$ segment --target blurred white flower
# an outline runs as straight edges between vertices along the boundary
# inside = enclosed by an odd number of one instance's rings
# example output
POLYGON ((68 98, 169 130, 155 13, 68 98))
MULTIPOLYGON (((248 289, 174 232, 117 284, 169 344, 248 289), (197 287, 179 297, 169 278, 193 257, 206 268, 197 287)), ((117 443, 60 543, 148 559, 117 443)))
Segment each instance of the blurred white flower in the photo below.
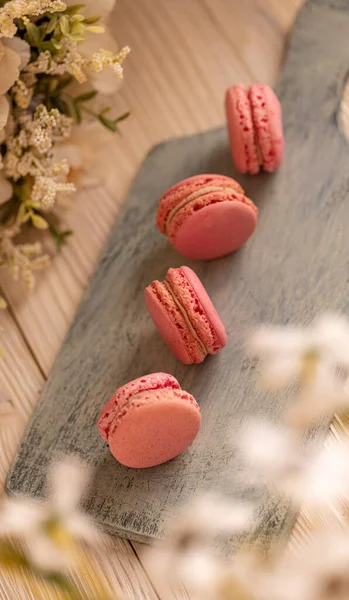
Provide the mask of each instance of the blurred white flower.
POLYGON ((349 323, 347 319, 341 316, 331 315, 325 315, 316 319, 309 327, 304 329, 293 327, 262 327, 254 333, 250 341, 250 350, 260 358, 263 380, 270 389, 277 390, 295 383, 299 384, 301 388, 301 394, 296 406, 289 415, 295 422, 300 421, 302 425, 307 425, 313 420, 341 409, 349 404, 349 394, 344 385, 349 374, 349 323))
POLYGON ((113 145, 115 145, 115 134, 106 129, 98 122, 87 122, 72 128, 71 135, 67 141, 56 145, 54 149, 54 157, 57 162, 67 159, 70 169, 68 176, 69 181, 75 183, 77 187, 96 186, 102 182, 110 178, 110 157, 113 145))
MULTIPOLYGON (((11 184, 1 171, 0 172, 0 206, 6 202, 12 197, 13 193, 13 189, 11 184)), ((1 169, 1 165, 0 163, 0 167, 1 169)))
POLYGON ((286 428, 279 429, 267 423, 253 423, 241 433, 238 443, 249 469, 248 473, 254 481, 272 484, 282 493, 289 497, 293 504, 298 507, 304 503, 308 506, 319 508, 328 505, 335 500, 349 500, 349 444, 337 444, 330 447, 316 447, 304 448, 292 431, 286 428))
MULTIPOLYGON (((84 58, 90 59, 92 55, 100 51, 102 48, 115 54, 118 52, 118 45, 110 32, 106 26, 104 26, 105 31, 101 36, 88 31, 86 31, 85 40, 79 47, 79 51, 84 58)), ((95 90, 105 95, 112 95, 120 88, 122 81, 115 73, 114 71, 108 68, 103 69, 97 73, 92 67, 86 67, 85 69, 88 79, 95 90)))
POLYGON ((166 537, 166 541, 148 551, 146 557, 147 566, 160 585, 166 583, 174 584, 180 580, 192 594, 198 594, 199 599, 210 598, 222 574, 222 570, 225 566, 221 558, 214 553, 210 547, 215 538, 220 535, 227 537, 245 530, 252 524, 252 508, 250 504, 246 503, 224 501, 219 496, 212 494, 205 494, 183 509, 171 525, 166 537))
POLYGON ((217 495, 208 493, 198 498, 191 504, 183 509, 174 522, 169 532, 168 536, 171 544, 182 548, 184 539, 186 544, 193 545, 202 540, 209 540, 216 536, 221 534, 229 536, 235 533, 240 533, 245 530, 251 525, 253 512, 251 504, 234 501, 230 502, 224 500, 217 495))
POLYGON ((95 541, 98 535, 91 523, 78 509, 78 504, 85 489, 89 474, 88 470, 76 461, 67 461, 53 466, 51 481, 51 496, 47 502, 30 502, 20 499, 5 499, 0 511, 0 536, 19 536, 25 543, 29 560, 33 566, 43 572, 52 572, 61 571, 71 566, 73 559, 73 540, 95 541))
POLYGON ((30 54, 29 45, 23 40, 14 41, 18 38, 14 38, 10 40, 0 40, 0 95, 5 94, 14 83, 19 76, 20 71, 27 63, 29 59, 29 52, 30 54))
POLYGON ((277 600, 325 600, 347 600, 349 593, 349 532, 346 528, 339 532, 321 532, 312 536, 311 540, 293 555, 288 554, 279 558, 278 563, 265 579, 261 588, 263 592, 262 598, 277 600))
POLYGON ((19 68, 21 70, 26 67, 29 62, 30 58, 30 45, 24 40, 18 37, 11 38, 2 38, 2 44, 6 47, 10 49, 19 55, 20 59, 19 68))

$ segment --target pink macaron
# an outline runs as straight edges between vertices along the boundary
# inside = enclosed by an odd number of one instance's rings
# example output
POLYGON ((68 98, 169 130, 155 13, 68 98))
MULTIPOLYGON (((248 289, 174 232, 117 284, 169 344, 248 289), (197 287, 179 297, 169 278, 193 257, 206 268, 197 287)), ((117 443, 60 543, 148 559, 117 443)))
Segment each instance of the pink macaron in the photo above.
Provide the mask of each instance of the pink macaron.
POLYGON ((256 226, 258 210, 252 201, 246 197, 242 188, 234 179, 221 175, 205 174, 191 177, 180 182, 169 189, 162 197, 159 202, 156 219, 159 230, 165 235, 176 250, 188 258, 204 260, 214 259, 229 254, 242 246, 254 232, 256 226))
POLYGON ((173 376, 163 373, 154 373, 132 381, 117 390, 105 406, 98 420, 98 429, 102 437, 109 445, 111 453, 122 465, 135 468, 143 468, 152 467, 168 461, 176 457, 189 447, 199 432, 201 421, 201 417, 199 407, 193 396, 181 389, 179 383, 173 376))
POLYGON ((226 345, 227 338, 223 324, 212 303, 205 289, 196 274, 188 267, 170 268, 163 282, 155 280, 145 289, 145 301, 149 312, 160 334, 167 345, 176 357, 185 364, 201 363, 208 354, 215 354, 226 345))
POLYGON ((226 112, 232 156, 237 169, 242 173, 258 174, 261 167, 266 171, 271 173, 278 169, 282 163, 284 152, 284 142, 281 107, 280 103, 274 92, 269 86, 255 83, 247 90, 245 86, 240 84, 229 87, 226 93, 226 112))

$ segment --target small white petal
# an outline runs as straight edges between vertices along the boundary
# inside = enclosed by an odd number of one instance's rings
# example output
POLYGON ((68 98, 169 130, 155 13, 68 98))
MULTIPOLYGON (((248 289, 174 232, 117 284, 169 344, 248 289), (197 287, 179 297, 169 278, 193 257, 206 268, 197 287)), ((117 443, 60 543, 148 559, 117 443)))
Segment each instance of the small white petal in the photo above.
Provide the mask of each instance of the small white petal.
POLYGON ((9 110, 9 103, 5 95, 0 95, 0 130, 4 129, 8 120, 9 110))
POLYGON ((271 390, 279 390, 296 382, 299 376, 301 364, 299 359, 299 355, 295 353, 291 353, 287 355, 280 352, 280 354, 275 356, 269 360, 261 360, 261 375, 264 385, 271 390))
POLYGON ((249 339, 249 347, 251 352, 262 357, 269 354, 282 353, 299 352, 303 351, 306 346, 306 338, 303 330, 298 328, 294 328, 290 326, 280 327, 274 327, 260 326, 249 339))
POLYGON ((91 68, 87 69, 87 74, 93 88, 100 93, 105 95, 110 96, 116 93, 120 88, 122 86, 123 80, 116 76, 116 75, 110 68, 106 68, 101 71, 97 73, 91 68))
POLYGON ((304 476, 305 481, 303 498, 307 505, 318 506, 323 506, 335 500, 348 501, 349 497, 349 444, 343 445, 336 445, 330 448, 326 448, 310 462, 304 476))
POLYGON ((83 513, 76 512, 64 518, 64 526, 75 538, 86 542, 95 543, 101 540, 101 533, 96 527, 92 521, 87 518, 83 513))
POLYGON ((20 62, 19 69, 22 70, 29 63, 30 57, 30 45, 24 40, 18 37, 14 37, 12 38, 2 38, 2 43, 6 46, 10 48, 18 54, 20 58, 20 62))
POLYGON ((5 177, 2 172, 1 170, 0 172, 0 206, 6 202, 12 197, 13 193, 13 189, 11 183, 5 177))
POLYGON ((213 556, 203 550, 196 550, 185 554, 181 558, 177 563, 172 563, 172 569, 175 569, 178 580, 184 583, 185 587, 190 591, 205 594, 205 597, 209 597, 209 592, 214 590, 220 578, 222 570, 222 562, 218 560, 213 556))
POLYGON ((59 547, 47 536, 39 533, 38 533, 27 539, 27 547, 29 555, 29 559, 34 566, 42 572, 47 573, 65 572, 72 564, 71 557, 59 547))
POLYGON ((19 68, 21 63, 21 59, 18 53, 10 48, 3 45, 0 41, 0 51, 1 49, 0 58, 0 95, 5 94, 15 82, 19 75, 19 68))
POLYGON ((1 506, 0 517, 0 535, 15 535, 26 536, 34 532, 39 528, 42 518, 42 513, 43 507, 38 503, 29 502, 19 499, 6 499, 1 506))
POLYGON ((266 422, 254 422, 247 427, 241 433, 238 445, 241 450, 246 461, 255 472, 268 477, 279 476, 280 473, 289 471, 293 472, 298 469, 302 461, 302 456, 299 449, 296 438, 291 431, 284 429, 279 429, 266 422))

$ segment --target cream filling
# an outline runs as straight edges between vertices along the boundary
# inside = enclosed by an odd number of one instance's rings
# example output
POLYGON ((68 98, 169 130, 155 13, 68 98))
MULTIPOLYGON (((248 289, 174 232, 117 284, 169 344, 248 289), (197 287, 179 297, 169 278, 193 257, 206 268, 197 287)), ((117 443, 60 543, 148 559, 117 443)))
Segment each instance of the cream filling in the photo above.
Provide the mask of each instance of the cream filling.
POLYGON ((188 315, 185 309, 181 304, 176 297, 174 292, 171 286, 165 279, 163 283, 172 297, 175 303, 182 314, 187 325, 190 331, 193 336, 198 342, 205 356, 209 353, 208 352, 204 344, 198 335, 190 320, 188 315))
POLYGON ((165 228, 166 234, 170 224, 177 213, 180 210, 189 203, 195 200, 200 197, 204 196, 212 192, 218 192, 218 191, 222 192, 227 191, 231 192, 233 188, 229 187, 210 186, 206 186, 192 193, 186 198, 184 199, 174 207, 172 208, 167 217, 165 228))

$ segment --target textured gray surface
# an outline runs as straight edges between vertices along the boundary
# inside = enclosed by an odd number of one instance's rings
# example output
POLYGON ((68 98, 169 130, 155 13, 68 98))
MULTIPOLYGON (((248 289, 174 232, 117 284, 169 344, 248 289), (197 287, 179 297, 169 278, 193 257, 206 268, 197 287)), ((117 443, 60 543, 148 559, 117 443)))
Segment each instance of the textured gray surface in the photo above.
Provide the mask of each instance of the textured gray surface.
MULTIPOLYGON (((112 232, 97 269, 56 362, 8 478, 7 487, 11 494, 38 497, 43 495, 48 463, 62 453, 76 453, 96 468, 96 477, 85 501, 86 509, 107 529, 138 541, 159 536, 168 517, 195 492, 208 486, 221 489, 229 495, 256 496, 243 485, 242 469, 232 442, 234 433, 252 416, 267 416, 277 421, 286 398, 268 396, 256 390, 256 366, 244 356, 243 340, 250 327, 261 321, 307 323, 319 311, 330 309, 348 310, 349 206, 347 199, 349 187, 349 150, 337 129, 335 116, 349 65, 349 4, 343 0, 314 0, 306 4, 297 19, 287 58, 277 90, 283 106, 286 146, 285 164, 277 174, 245 177, 236 173, 231 163, 225 128, 191 137, 164 142, 151 151, 138 174, 122 214, 112 232), (203 419, 201 432, 189 451, 166 465, 143 471, 130 470, 118 465, 97 433, 95 425, 99 411, 115 388, 140 375, 160 370, 174 374, 182 384, 200 403, 203 419), (184 177, 203 172, 218 172, 236 177, 261 210, 256 234, 243 249, 230 257, 207 263, 186 261, 176 254, 155 228, 154 221, 157 201, 166 188, 184 177), (143 303, 143 288, 154 278, 163 278, 167 269, 185 263, 192 267, 202 279, 226 326, 228 337, 228 348, 201 365, 188 367, 179 364, 166 348, 154 328, 143 303)), ((279 499, 262 495, 259 529, 288 527, 292 517, 279 499)))

